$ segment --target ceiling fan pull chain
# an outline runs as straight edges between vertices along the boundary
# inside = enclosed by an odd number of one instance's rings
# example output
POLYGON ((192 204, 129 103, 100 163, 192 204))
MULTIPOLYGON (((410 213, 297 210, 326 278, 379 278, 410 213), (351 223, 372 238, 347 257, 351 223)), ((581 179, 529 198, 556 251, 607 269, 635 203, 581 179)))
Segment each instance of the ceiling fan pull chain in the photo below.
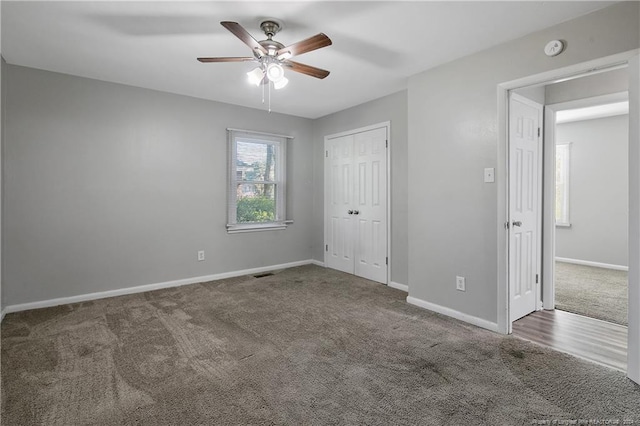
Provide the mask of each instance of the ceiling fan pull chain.
POLYGON ((267 82, 268 88, 268 111, 270 114, 271 110, 271 82, 267 82))

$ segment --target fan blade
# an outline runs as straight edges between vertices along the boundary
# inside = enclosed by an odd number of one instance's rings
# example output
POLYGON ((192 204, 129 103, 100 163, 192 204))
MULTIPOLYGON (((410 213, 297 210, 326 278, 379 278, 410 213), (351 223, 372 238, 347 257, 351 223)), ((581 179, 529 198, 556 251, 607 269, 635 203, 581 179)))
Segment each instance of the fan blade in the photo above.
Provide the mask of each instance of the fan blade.
POLYGON ((237 37, 252 49, 252 51, 259 50, 264 54, 268 54, 266 50, 263 46, 259 44, 257 40, 250 35, 241 25, 236 22, 226 21, 222 21, 221 24, 223 26, 237 37))
POLYGON ((323 79, 328 76, 331 72, 319 68, 296 62, 292 61, 286 61, 282 63, 293 71, 297 72, 318 78, 323 79))
POLYGON ((328 46, 332 44, 332 42, 329 37, 322 33, 316 35, 281 49, 277 53, 278 56, 290 52, 290 55, 293 56, 299 55, 321 48, 328 46))
POLYGON ((199 57, 201 58, 197 58, 197 60, 203 63, 220 62, 242 62, 253 61, 257 59, 254 57, 199 57))

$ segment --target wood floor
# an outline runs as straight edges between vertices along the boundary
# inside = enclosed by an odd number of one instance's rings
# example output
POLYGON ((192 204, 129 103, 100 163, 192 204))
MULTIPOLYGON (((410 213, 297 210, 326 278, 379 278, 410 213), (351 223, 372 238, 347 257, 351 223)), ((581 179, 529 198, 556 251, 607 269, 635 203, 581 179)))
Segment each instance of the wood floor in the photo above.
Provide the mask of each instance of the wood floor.
POLYGON ((513 323, 513 335, 528 340, 610 367, 626 372, 627 366, 627 327, 558 310, 542 310, 533 313, 513 323))

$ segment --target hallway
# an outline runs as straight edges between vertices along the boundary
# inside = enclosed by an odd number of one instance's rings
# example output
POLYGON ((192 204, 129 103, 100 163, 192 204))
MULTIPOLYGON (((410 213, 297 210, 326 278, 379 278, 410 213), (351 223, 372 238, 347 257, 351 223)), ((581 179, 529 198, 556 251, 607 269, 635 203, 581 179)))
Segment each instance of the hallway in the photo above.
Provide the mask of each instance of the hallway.
POLYGON ((559 310, 542 310, 533 313, 513 323, 513 335, 548 347, 625 372, 627 368, 627 327, 559 310))

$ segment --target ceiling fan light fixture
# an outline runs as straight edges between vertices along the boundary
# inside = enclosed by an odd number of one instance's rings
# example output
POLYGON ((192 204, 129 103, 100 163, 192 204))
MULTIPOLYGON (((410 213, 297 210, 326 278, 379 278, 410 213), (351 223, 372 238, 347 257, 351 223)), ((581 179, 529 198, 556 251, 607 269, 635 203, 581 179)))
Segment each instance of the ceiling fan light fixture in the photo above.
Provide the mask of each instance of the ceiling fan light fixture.
POLYGON ((247 73, 248 79, 250 83, 259 86, 262 81, 264 77, 264 73, 262 69, 260 67, 256 67, 251 71, 247 73))
POLYGON ((287 85, 289 80, 285 77, 282 77, 279 81, 275 82, 274 83, 274 88, 277 90, 283 88, 287 85))
POLYGON ((284 77, 284 70, 282 66, 278 64, 274 63, 272 63, 268 65, 266 73, 269 80, 275 83, 276 83, 283 79, 284 77))

